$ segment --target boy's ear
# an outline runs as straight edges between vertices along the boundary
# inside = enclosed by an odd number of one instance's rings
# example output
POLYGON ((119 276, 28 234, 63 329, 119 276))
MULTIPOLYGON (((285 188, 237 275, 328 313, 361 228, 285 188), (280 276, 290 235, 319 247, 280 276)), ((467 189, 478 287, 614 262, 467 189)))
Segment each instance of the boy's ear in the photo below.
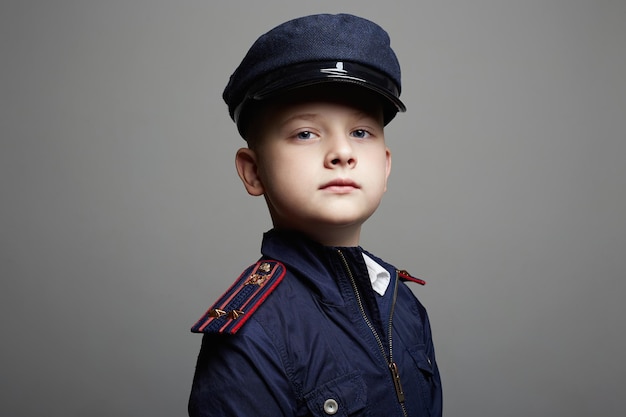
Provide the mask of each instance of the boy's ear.
POLYGON ((258 174, 257 157, 256 153, 252 150, 248 148, 242 148, 237 151, 235 163, 238 174, 244 185, 244 186, 249 194, 255 196, 261 196, 264 192, 264 188, 258 174))
POLYGON ((385 187, 385 192, 387 189, 387 181, 389 177, 391 170, 391 160, 392 162, 391 153, 389 149, 390 148, 386 148, 386 168, 385 187))

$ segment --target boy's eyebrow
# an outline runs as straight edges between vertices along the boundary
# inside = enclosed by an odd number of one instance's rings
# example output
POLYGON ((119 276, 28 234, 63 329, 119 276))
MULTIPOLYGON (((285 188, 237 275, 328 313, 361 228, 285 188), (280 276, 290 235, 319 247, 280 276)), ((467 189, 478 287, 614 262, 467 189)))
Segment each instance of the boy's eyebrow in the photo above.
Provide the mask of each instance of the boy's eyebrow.
POLYGON ((303 120, 312 121, 316 120, 319 116, 318 114, 312 113, 297 113, 287 118, 280 123, 280 127, 282 127, 288 124, 293 121, 298 120, 303 120))
POLYGON ((319 119, 319 115, 315 113, 296 113, 296 114, 289 116, 275 125, 279 129, 284 129, 288 127, 292 123, 300 121, 300 122, 305 121, 314 122, 319 119))
MULTIPOLYGON (((281 127, 286 125, 292 121, 297 120, 301 120, 314 121, 320 117, 318 113, 297 113, 297 114, 290 116, 279 124, 281 127)), ((352 113, 355 119, 371 118, 375 118, 373 115, 365 111, 355 109, 352 113)))

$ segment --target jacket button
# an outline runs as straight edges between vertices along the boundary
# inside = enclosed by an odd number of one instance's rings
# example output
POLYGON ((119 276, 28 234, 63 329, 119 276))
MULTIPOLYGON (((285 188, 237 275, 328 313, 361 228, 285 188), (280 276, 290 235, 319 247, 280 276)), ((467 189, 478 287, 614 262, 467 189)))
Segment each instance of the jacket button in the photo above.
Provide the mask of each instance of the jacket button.
POLYGON ((328 399, 324 402, 323 409, 324 407, 324 412, 329 415, 333 415, 337 413, 338 409, 338 403, 333 399, 328 399))

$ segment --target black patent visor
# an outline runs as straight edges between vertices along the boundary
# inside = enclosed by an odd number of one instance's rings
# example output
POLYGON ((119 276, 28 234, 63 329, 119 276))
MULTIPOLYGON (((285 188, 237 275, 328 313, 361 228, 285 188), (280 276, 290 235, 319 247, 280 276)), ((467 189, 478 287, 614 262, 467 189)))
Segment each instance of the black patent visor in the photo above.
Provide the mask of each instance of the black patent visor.
POLYGON ((356 63, 341 61, 328 61, 324 62, 311 62, 294 65, 274 71, 252 84, 246 93, 241 103, 236 107, 233 115, 236 123, 238 123, 243 109, 248 102, 265 100, 278 94, 293 89, 326 82, 344 82, 356 84, 369 89, 381 95, 397 111, 402 112, 406 111, 406 107, 399 98, 399 90, 395 83, 384 74, 373 69, 356 63))

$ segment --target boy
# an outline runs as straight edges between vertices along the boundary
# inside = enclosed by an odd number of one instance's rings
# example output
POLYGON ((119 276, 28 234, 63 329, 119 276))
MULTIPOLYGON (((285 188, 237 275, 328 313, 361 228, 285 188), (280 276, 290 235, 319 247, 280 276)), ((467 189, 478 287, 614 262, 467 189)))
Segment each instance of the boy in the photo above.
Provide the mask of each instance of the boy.
POLYGON ((426 312, 404 281, 424 283, 358 247, 361 226, 377 208, 385 190, 392 160, 384 138, 384 126, 405 108, 400 99, 400 68, 385 31, 374 23, 352 15, 309 15, 284 23, 257 39, 231 78, 223 94, 230 113, 247 145, 236 154, 236 169, 249 195, 264 195, 274 227, 263 236, 262 258, 248 269, 191 329, 204 334, 189 402, 190 416, 440 416, 442 407, 440 381, 426 312))

